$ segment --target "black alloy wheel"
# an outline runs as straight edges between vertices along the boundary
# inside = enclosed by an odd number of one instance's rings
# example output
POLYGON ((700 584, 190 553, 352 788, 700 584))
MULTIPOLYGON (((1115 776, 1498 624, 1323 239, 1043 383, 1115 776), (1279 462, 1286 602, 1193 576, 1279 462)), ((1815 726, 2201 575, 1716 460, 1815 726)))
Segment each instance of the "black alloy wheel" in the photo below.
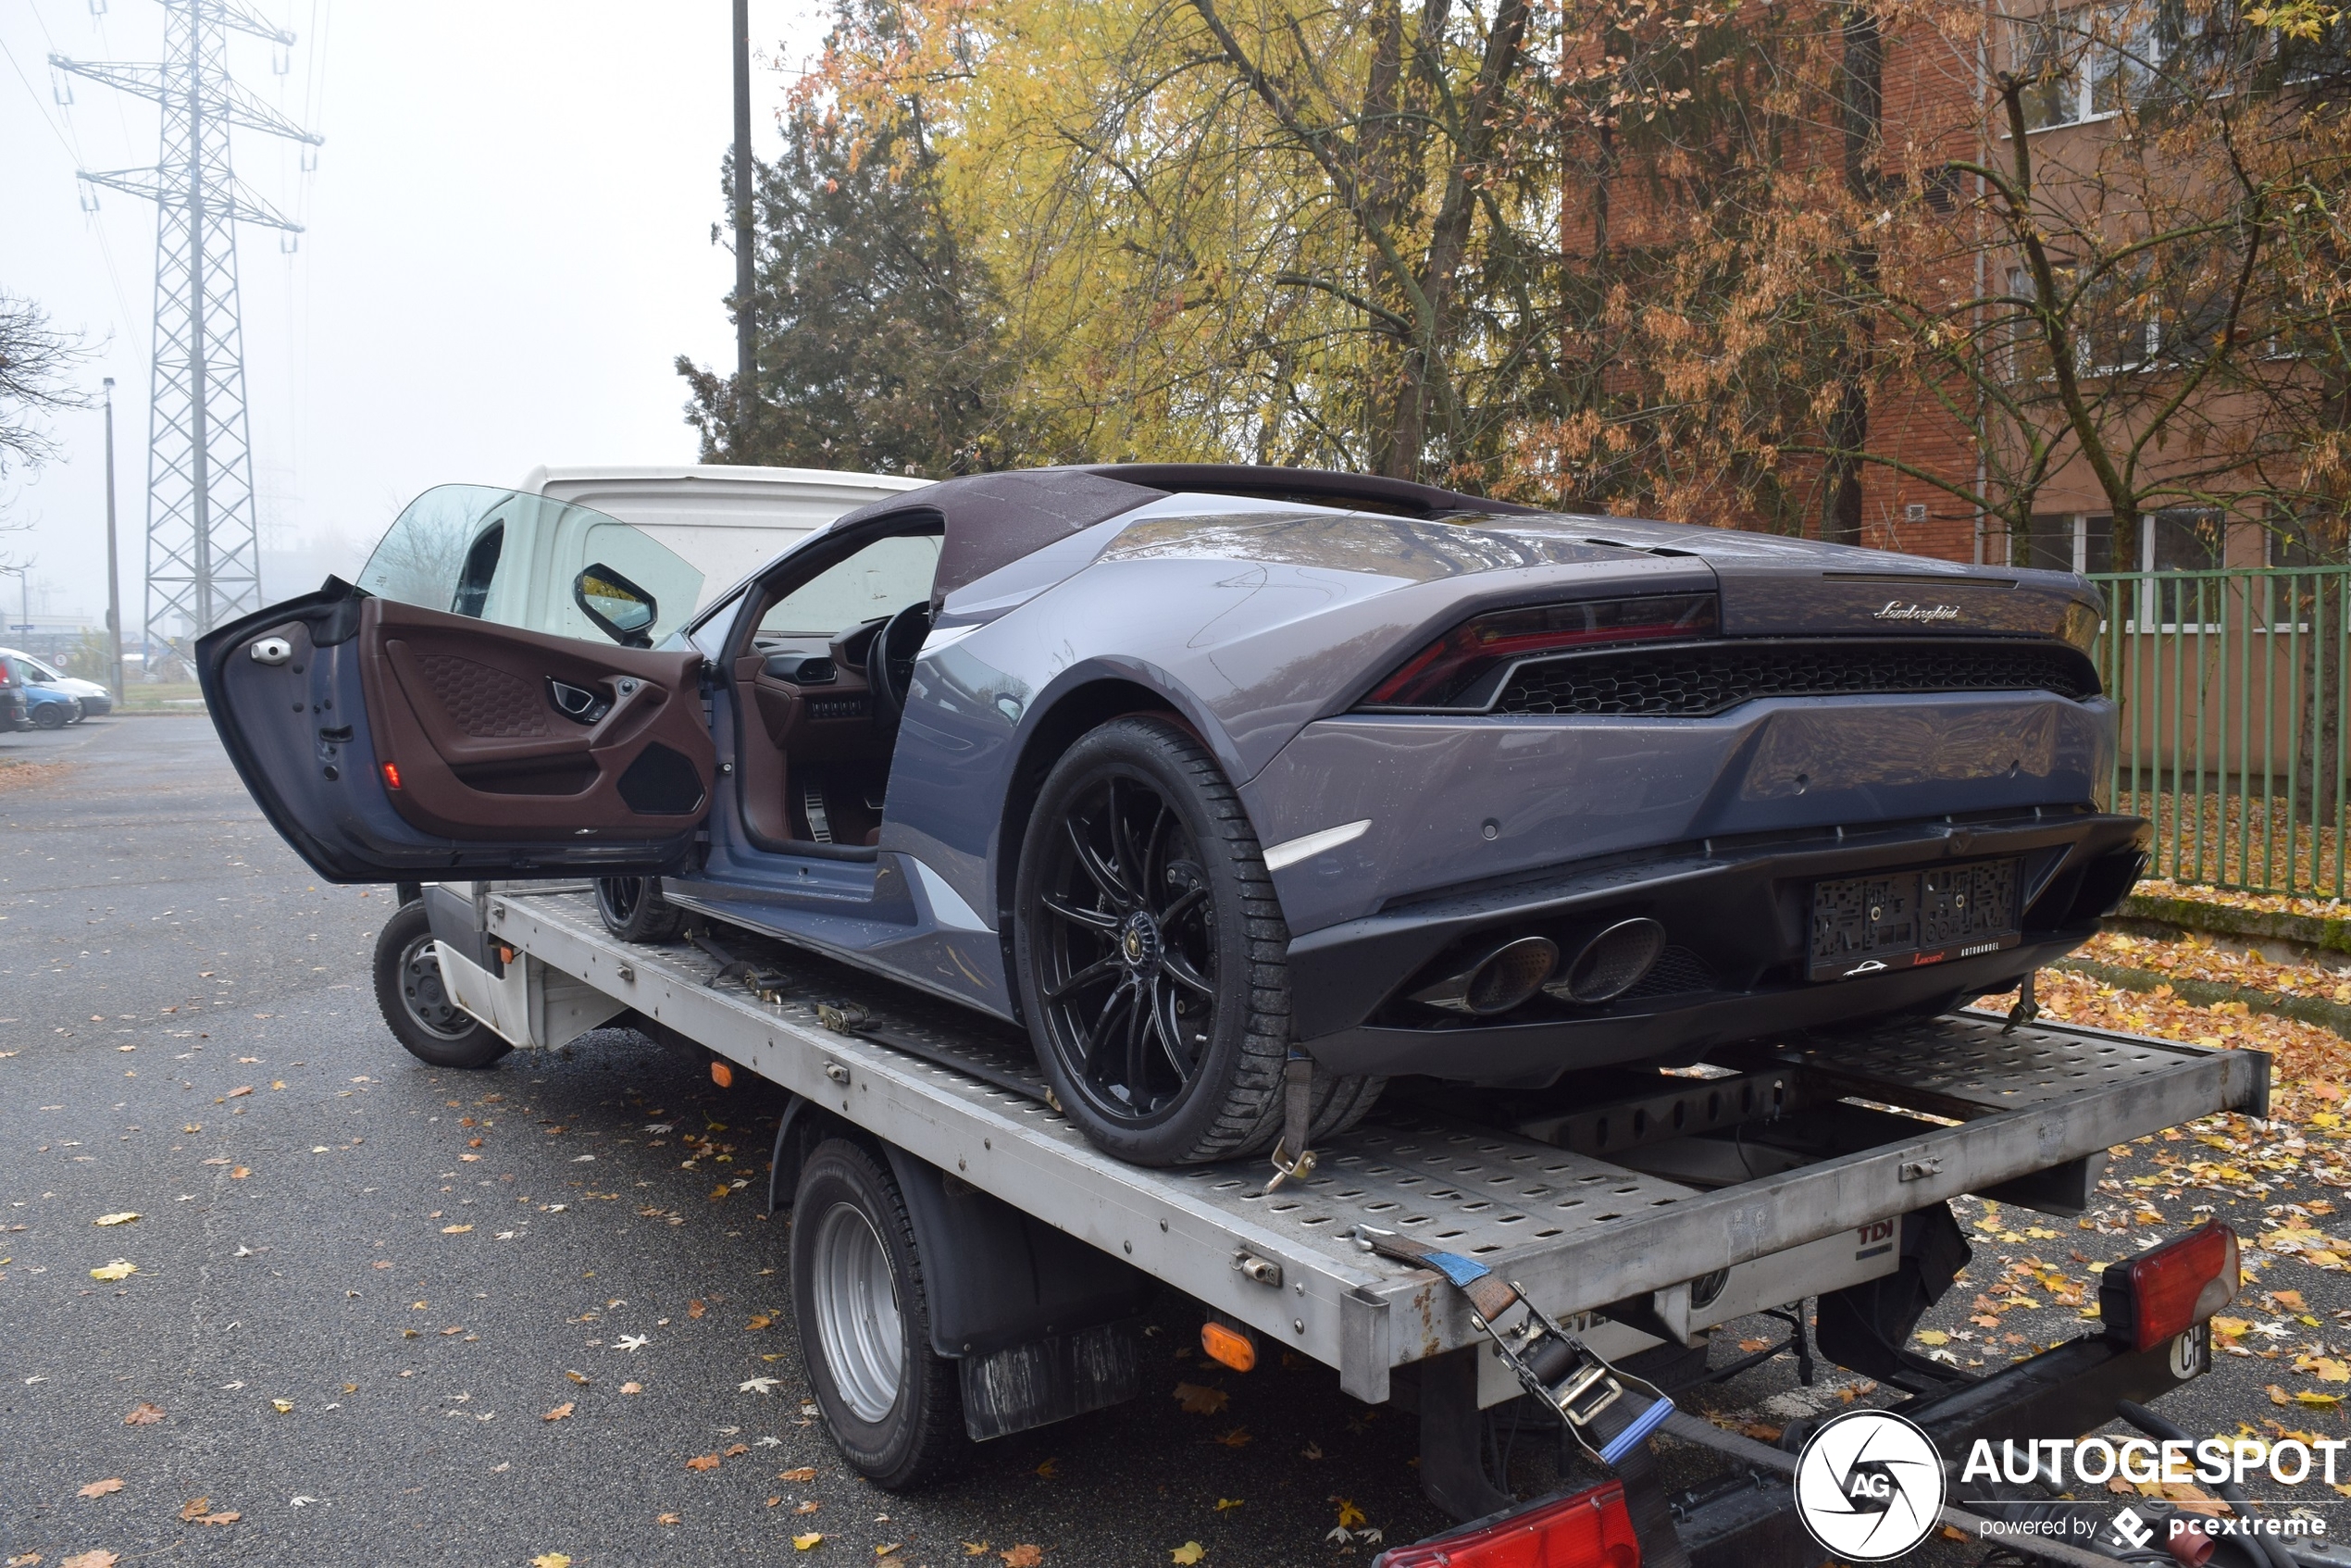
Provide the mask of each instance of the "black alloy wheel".
POLYGON ((1090 780, 1064 807, 1039 907, 1049 921, 1040 998, 1060 1062, 1093 1111, 1112 1121, 1144 1126, 1163 1117, 1198 1083, 1217 1020, 1219 959, 1214 909, 1199 846, 1175 808, 1150 781, 1113 771, 1090 780))
MULTIPOLYGON (((1287 931, 1248 815, 1205 745, 1164 716, 1127 716, 1083 735, 1051 768, 1030 815, 1020 850, 1014 918, 1015 964, 1024 1012, 1040 1064, 1064 1112, 1097 1147, 1138 1164, 1172 1166, 1267 1149, 1279 1130, 1281 1070, 1288 1053, 1287 931)), ((1352 1124, 1377 1100, 1380 1079, 1318 1075, 1314 1112, 1317 1137, 1352 1124)))
POLYGON ((647 943, 665 941, 676 938, 682 927, 686 913, 664 899, 658 877, 614 877, 598 878, 594 889, 599 916, 609 932, 620 940, 647 943))

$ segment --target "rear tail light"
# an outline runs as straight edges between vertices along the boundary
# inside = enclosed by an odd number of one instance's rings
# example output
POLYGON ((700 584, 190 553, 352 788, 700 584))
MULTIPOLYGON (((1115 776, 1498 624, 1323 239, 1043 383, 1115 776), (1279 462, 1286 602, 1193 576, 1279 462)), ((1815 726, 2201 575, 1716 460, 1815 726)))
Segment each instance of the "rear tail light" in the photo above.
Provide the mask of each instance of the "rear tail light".
POLYGON ((2232 1229, 2219 1223, 2209 1223, 2183 1238, 2105 1267, 2099 1289, 2100 1314, 2108 1335, 2126 1340, 2133 1349, 2147 1349, 2184 1333, 2233 1301, 2240 1286, 2239 1243, 2232 1229))
POLYGON ((1619 1482, 1608 1482, 1570 1497, 1536 1506, 1497 1521, 1389 1550, 1376 1559, 1372 1568, 1639 1568, 1640 1551, 1619 1482))
POLYGON ((1711 594, 1690 594, 1544 605, 1490 612, 1462 623, 1412 656, 1372 691, 1362 705, 1374 708, 1479 710, 1490 705, 1511 666, 1522 659, 1620 644, 1706 638, 1717 630, 1716 598, 1711 594))

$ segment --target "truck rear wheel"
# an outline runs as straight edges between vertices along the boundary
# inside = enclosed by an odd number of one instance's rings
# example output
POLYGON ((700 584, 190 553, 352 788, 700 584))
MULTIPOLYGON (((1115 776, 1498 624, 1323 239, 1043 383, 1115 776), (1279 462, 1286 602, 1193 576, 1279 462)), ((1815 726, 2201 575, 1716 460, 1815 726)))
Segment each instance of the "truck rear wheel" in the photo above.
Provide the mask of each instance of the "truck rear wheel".
POLYGON ((933 1350, 923 1266, 906 1204, 887 1168, 861 1145, 838 1138, 819 1144, 803 1165, 793 1201, 790 1265, 793 1304, 810 1386, 838 1447, 852 1468, 884 1489, 909 1490, 940 1480, 963 1465, 971 1447, 964 1426, 958 1366, 933 1350))
POLYGON ((462 1070, 490 1067, 512 1050, 510 1043, 482 1023, 462 1011, 445 991, 424 903, 420 899, 404 903, 378 934, 373 964, 374 987, 380 1012, 394 1036, 413 1055, 434 1066, 462 1070))

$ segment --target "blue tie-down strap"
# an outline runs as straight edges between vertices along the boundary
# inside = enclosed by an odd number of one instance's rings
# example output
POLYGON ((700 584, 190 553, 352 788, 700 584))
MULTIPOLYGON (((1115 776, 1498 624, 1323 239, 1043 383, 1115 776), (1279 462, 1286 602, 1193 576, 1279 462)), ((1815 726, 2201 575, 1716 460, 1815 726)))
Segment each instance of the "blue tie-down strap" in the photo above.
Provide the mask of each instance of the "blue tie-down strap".
POLYGON ((1488 1276, 1490 1272, 1486 1266, 1467 1257, 1436 1250, 1428 1250, 1419 1253, 1414 1260, 1441 1271, 1456 1288, 1465 1289, 1473 1283, 1488 1276))
POLYGON ((1614 1468, 1641 1447, 1648 1439, 1673 1412, 1675 1408, 1670 1398, 1661 1396, 1600 1450, 1600 1458, 1605 1464, 1614 1468))

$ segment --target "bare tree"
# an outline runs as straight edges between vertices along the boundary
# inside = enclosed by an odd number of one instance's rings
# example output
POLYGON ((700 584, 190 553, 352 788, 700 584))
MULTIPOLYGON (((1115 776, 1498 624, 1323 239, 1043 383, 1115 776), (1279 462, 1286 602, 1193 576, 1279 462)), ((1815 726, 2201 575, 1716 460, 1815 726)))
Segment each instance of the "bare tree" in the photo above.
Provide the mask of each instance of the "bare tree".
POLYGON ((87 397, 72 386, 69 377, 87 353, 78 336, 52 328, 45 311, 31 300, 0 290, 0 476, 12 466, 35 467, 56 454, 55 442, 41 417, 47 412, 86 405, 87 397))

